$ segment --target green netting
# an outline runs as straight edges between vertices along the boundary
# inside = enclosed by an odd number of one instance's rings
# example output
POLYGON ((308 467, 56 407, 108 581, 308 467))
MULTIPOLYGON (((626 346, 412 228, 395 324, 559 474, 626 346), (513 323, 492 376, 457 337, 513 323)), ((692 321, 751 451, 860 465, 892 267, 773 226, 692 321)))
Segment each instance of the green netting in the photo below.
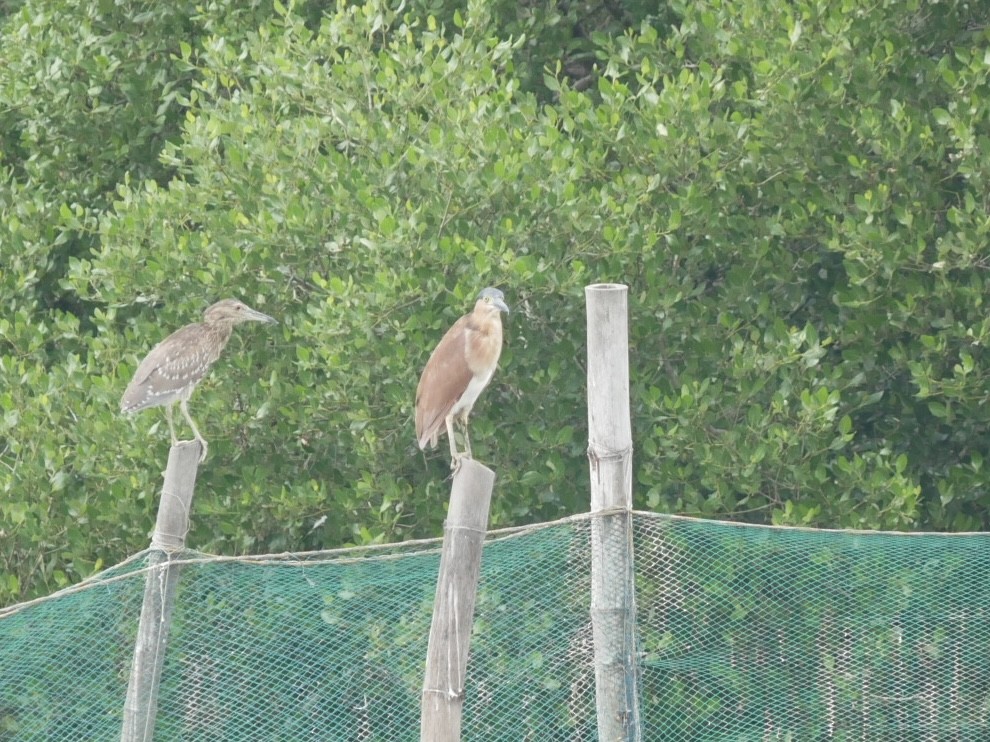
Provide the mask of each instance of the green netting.
MULTIPOLYGON (((990 740, 990 536, 826 532, 744 526, 639 513, 634 517, 640 706, 644 740, 699 742, 710 740, 990 740)), ((419 702, 440 546, 433 542, 412 547, 224 560, 186 552, 163 674, 155 740, 416 740, 419 732, 419 702)), ((594 658, 590 617, 590 518, 579 518, 495 536, 485 546, 464 711, 464 740, 595 740, 594 658)), ((117 740, 146 573, 146 554, 74 588, 37 602, 0 612, 0 740, 117 740)))

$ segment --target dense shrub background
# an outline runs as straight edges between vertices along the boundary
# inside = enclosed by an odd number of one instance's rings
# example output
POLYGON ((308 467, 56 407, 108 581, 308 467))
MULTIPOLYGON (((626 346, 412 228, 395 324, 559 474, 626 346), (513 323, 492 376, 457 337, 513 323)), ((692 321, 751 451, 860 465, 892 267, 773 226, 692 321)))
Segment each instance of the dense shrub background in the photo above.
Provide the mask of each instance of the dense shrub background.
POLYGON ((484 285, 499 285, 512 305, 500 371, 476 409, 472 431, 477 456, 498 471, 493 526, 541 520, 587 509, 583 286, 602 280, 629 284, 637 507, 765 522, 868 528, 985 529, 990 504, 983 458, 988 444, 988 231, 990 12, 980 3, 815 1, 574 2, 244 3, 86 3, 69 0, 0 2, 0 604, 51 591, 147 545, 169 441, 160 411, 122 419, 116 405, 135 365, 153 344, 219 298, 234 295, 282 320, 277 328, 243 327, 191 405, 211 448, 199 478, 190 545, 217 552, 297 550, 439 534, 449 485, 445 450, 423 457, 413 442, 412 405, 417 375, 435 342, 484 285))

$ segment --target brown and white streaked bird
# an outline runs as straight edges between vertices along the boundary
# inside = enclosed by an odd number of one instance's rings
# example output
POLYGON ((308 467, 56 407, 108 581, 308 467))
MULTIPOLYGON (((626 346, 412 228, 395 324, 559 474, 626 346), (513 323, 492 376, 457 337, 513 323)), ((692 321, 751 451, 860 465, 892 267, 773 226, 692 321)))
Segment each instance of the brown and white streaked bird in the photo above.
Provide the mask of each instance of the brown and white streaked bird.
POLYGON ((462 458, 472 458, 468 429, 468 417, 476 400, 491 380, 496 369, 502 347, 502 327, 500 313, 509 313, 502 291, 489 287, 481 291, 472 312, 460 318, 443 337, 431 355, 422 373, 416 392, 416 435, 420 449, 436 446, 438 438, 445 428, 449 439, 452 469, 457 470, 462 458), (463 429, 465 452, 458 452, 455 440, 455 421, 459 421, 463 429))
POLYGON ((187 403, 195 387, 209 371, 230 339, 234 326, 247 321, 277 323, 272 317, 250 308, 239 300, 225 299, 212 305, 205 310, 202 322, 190 324, 174 332, 153 348, 139 365, 121 400, 120 408, 122 413, 130 413, 156 406, 165 406, 172 444, 178 443, 173 422, 173 407, 178 401, 183 415, 201 446, 200 463, 206 458, 207 444, 189 413, 187 403))

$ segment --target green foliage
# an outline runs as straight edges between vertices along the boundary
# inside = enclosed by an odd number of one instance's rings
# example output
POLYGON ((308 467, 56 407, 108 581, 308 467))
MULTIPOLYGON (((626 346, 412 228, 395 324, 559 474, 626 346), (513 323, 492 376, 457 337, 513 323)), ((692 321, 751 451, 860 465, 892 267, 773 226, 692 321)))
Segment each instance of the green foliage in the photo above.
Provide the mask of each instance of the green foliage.
POLYGON ((158 6, 142 15, 121 6, 50 4, 35 0, 4 19, 0 76, 0 215, 0 432, 6 443, 0 454, 0 603, 53 588, 141 548, 151 527, 168 438, 160 411, 119 419, 116 403, 141 354, 216 298, 235 295, 282 320, 276 329, 244 327, 191 403, 211 450, 200 476, 190 545, 215 552, 293 550, 435 535, 442 521, 448 485, 445 450, 423 457, 414 446, 411 417, 416 378, 433 345, 484 285, 500 285, 512 306, 501 369, 476 408, 472 428, 476 455, 498 471, 493 525, 533 521, 587 509, 583 285, 612 280, 629 284, 637 506, 767 522, 879 528, 986 528, 983 453, 987 446, 986 192, 988 95, 985 11, 960 2, 847 7, 821 2, 672 3, 661 16, 634 2, 580 25, 575 9, 416 3, 398 10, 383 4, 158 6))
POLYGON ((199 15, 192 4, 167 4, 139 10, 121 4, 29 1, 18 7, 5 6, 0 35, 3 57, 0 70, 0 395, 3 474, 0 479, 0 601, 57 587, 88 573, 108 554, 119 560, 122 546, 144 538, 155 502, 146 503, 102 452, 107 432, 119 426, 111 414, 119 394, 116 378, 93 366, 89 348, 93 332, 102 332, 115 310, 91 304, 64 283, 70 261, 89 255, 98 243, 98 223, 119 184, 132 178, 137 182, 168 182, 168 168, 156 157, 169 136, 177 136, 182 113, 176 98, 192 81, 172 57, 182 39, 235 30, 240 22, 253 26, 266 12, 246 2, 212 6, 216 18, 199 15), (86 431, 74 427, 82 417, 93 423, 86 431))

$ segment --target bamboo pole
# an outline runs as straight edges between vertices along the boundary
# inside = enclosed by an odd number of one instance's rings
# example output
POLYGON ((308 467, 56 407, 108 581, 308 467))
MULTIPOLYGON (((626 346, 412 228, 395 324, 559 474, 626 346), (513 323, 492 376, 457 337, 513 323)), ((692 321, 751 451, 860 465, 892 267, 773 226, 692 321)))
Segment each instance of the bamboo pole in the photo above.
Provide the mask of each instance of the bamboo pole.
POLYGON ((493 471, 470 459, 463 459, 453 479, 450 503, 446 522, 430 633, 421 707, 421 741, 426 742, 459 742, 460 735, 466 672, 483 544, 488 522, 491 496, 495 475, 493 471))
POLYGON ((151 742, 154 735, 159 687, 180 569, 180 565, 171 561, 172 554, 185 548, 185 539, 189 523, 189 515, 199 463, 200 445, 192 440, 171 446, 155 528, 150 548, 149 564, 141 613, 124 709, 121 742, 151 742))
POLYGON ((591 487, 592 596, 591 615, 593 625, 598 733, 600 742, 626 742, 641 740, 638 703, 634 576, 632 533, 632 440, 629 401, 628 331, 627 322, 627 286, 614 284, 597 284, 586 287, 587 319, 589 456, 591 487))

